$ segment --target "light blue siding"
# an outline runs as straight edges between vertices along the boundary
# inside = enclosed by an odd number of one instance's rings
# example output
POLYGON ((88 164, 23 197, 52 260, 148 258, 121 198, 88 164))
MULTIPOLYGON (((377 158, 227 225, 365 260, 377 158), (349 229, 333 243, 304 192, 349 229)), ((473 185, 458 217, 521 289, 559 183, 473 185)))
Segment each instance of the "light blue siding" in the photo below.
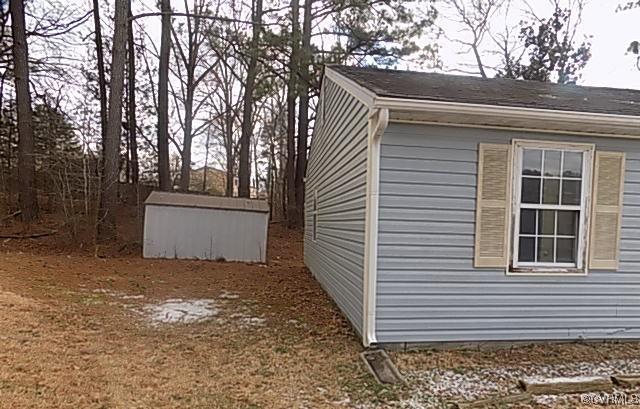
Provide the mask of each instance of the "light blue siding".
POLYGON ((540 134, 536 133, 400 124, 391 124, 382 138, 381 160, 376 323, 378 342, 383 343, 421 343, 449 341, 616 339, 640 338, 640 142, 631 140, 540 134), (587 142, 596 144, 596 149, 627 152, 620 262, 619 271, 590 271, 587 276, 508 276, 496 269, 477 269, 473 267, 477 160, 478 143, 510 143, 512 138, 587 142))
POLYGON ((306 264, 323 287, 333 299, 358 332, 362 332, 365 205, 367 146, 367 108, 352 96, 325 77, 323 87, 325 113, 320 108, 312 142, 306 179, 305 224, 304 255, 306 264), (318 218, 317 241, 312 240, 312 212, 314 193, 317 189, 318 201, 318 218))

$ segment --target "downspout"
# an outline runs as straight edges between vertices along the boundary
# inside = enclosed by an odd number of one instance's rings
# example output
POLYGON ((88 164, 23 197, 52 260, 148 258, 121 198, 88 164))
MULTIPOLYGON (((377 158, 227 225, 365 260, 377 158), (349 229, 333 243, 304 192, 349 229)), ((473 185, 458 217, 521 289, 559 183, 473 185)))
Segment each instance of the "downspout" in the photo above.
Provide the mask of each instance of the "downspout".
POLYGON ((389 110, 384 108, 370 109, 368 119, 368 137, 367 160, 366 187, 365 234, 363 292, 363 325, 362 334, 364 347, 368 347, 377 343, 375 323, 376 317, 377 276, 378 230, 379 179, 380 169, 380 152, 381 138, 388 125, 389 119, 389 110))

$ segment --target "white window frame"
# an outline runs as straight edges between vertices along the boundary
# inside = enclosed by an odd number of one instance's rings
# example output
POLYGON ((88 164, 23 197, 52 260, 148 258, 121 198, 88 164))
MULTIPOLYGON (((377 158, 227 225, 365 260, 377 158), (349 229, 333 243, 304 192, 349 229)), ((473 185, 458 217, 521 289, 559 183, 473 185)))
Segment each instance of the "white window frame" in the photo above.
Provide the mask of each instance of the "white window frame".
MULTIPOLYGON (((591 144, 520 140, 514 140, 512 145, 513 153, 513 191, 511 207, 512 223, 510 248, 512 253, 511 262, 507 269, 507 274, 518 275, 535 274, 548 275, 552 274, 573 275, 586 275, 588 271, 587 260, 591 210, 592 181, 595 145, 591 144), (576 256, 576 263, 519 262, 520 220, 522 185, 522 165, 524 149, 557 150, 579 152, 583 153, 581 189, 581 201, 579 206, 553 205, 536 205, 529 208, 556 210, 580 210, 578 233, 578 248, 576 256)), ((542 182, 540 188, 542 193, 543 186, 542 182)))
POLYGON ((311 212, 312 220, 312 241, 315 242, 317 241, 318 214, 318 193, 317 189, 313 191, 313 199, 311 212))

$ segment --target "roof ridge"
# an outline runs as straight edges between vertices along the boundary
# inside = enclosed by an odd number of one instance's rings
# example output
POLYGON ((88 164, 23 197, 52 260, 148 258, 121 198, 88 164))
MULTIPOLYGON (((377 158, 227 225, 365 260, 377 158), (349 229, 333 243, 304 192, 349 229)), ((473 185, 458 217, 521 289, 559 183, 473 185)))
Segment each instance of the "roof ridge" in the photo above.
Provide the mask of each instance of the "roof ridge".
POLYGON ((558 87, 563 88, 565 87, 583 89, 581 88, 591 89, 608 90, 623 91, 627 91, 640 94, 640 89, 612 87, 595 85, 569 84, 561 84, 549 81, 548 82, 525 79, 518 79, 499 77, 494 77, 488 78, 477 75, 467 75, 460 73, 451 73, 431 71, 405 70, 391 68, 371 67, 353 66, 342 64, 328 64, 325 66, 336 71, 345 73, 345 71, 355 70, 360 71, 375 71, 383 73, 391 73, 415 75, 428 75, 448 77, 452 78, 471 79, 479 81, 485 81, 489 82, 498 81, 507 83, 529 84, 544 85, 553 88, 558 87))
POLYGON ((524 108, 598 114, 610 114, 640 117, 640 90, 632 89, 559 84, 555 83, 499 78, 485 78, 474 76, 415 71, 409 71, 372 67, 357 67, 342 65, 328 65, 328 70, 349 80, 381 97, 411 100, 421 100, 465 104, 524 108))

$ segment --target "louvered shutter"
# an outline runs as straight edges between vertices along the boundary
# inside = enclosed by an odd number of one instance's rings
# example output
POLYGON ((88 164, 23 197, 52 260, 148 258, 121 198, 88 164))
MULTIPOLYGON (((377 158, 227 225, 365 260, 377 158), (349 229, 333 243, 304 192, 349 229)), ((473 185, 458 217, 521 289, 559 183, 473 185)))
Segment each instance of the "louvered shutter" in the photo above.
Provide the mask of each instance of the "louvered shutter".
POLYGON ((594 269, 618 269, 618 261, 624 182, 625 154, 618 152, 604 152, 596 151, 595 158, 592 216, 589 253, 589 268, 594 269))
POLYGON ((508 260, 508 226, 510 206, 511 174, 511 145, 501 144, 479 144, 476 214, 475 250, 474 266, 479 267, 506 267, 508 260))

